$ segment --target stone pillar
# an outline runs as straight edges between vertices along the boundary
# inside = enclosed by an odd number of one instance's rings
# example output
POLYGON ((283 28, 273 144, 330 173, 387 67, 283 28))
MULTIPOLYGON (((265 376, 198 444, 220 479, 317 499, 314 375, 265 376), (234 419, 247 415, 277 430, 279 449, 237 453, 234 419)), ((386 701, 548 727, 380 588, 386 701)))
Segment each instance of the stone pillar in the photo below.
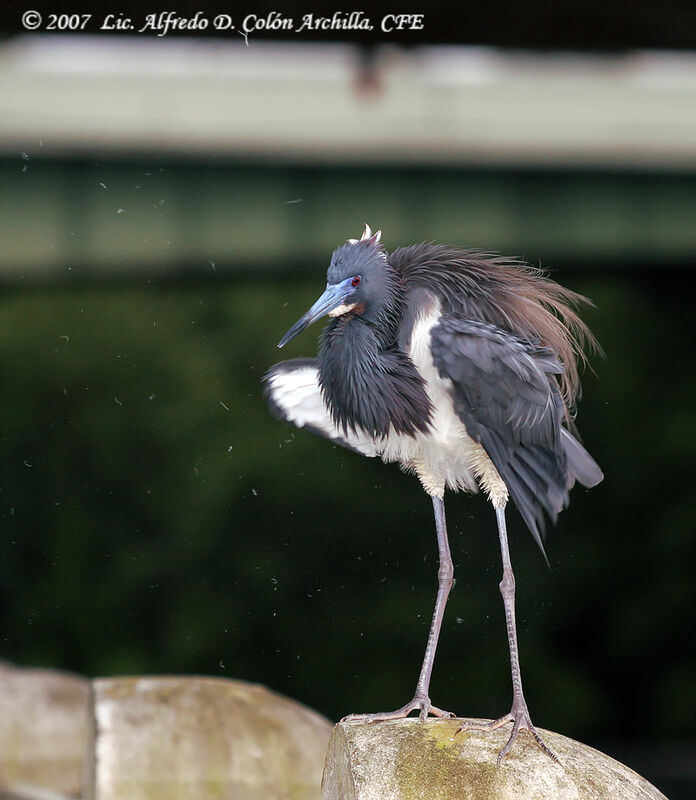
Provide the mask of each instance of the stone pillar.
POLYGON ((86 800, 252 800, 319 800, 322 769, 331 729, 330 723, 314 711, 258 685, 218 678, 168 677, 141 677, 94 680, 94 733, 92 790, 86 800))
POLYGON ((82 797, 85 789, 85 760, 88 738, 90 685, 88 680, 71 674, 41 669, 24 669, 0 662, 0 797, 15 787, 29 798, 34 793, 38 796, 46 796, 49 791, 55 796, 82 797))
POLYGON ((510 725, 493 732, 465 732, 455 735, 462 720, 432 719, 425 722, 413 718, 369 724, 354 722, 336 724, 331 739, 323 776, 321 800, 667 800, 663 794, 632 770, 600 752, 561 735, 541 730, 545 742, 559 755, 560 765, 541 752, 529 736, 522 731, 500 769, 496 765, 497 756, 509 736, 510 725))
POLYGON ((0 797, 27 800, 79 798, 83 800, 299 800, 319 800, 322 770, 332 725, 321 716, 302 705, 258 685, 220 678, 190 677, 142 677, 90 680, 49 670, 24 669, 0 664, 0 797))

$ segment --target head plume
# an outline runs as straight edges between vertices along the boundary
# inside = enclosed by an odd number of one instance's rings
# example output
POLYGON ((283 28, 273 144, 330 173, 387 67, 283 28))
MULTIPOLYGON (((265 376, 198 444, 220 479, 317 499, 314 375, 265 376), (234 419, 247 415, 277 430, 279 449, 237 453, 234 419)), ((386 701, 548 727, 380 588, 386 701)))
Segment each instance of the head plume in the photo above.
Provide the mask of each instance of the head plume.
POLYGON ((375 246, 380 245, 382 231, 380 229, 373 234, 370 227, 367 223, 364 223, 364 230, 359 240, 351 238, 347 240, 347 244, 355 244, 359 242, 365 242, 375 246))

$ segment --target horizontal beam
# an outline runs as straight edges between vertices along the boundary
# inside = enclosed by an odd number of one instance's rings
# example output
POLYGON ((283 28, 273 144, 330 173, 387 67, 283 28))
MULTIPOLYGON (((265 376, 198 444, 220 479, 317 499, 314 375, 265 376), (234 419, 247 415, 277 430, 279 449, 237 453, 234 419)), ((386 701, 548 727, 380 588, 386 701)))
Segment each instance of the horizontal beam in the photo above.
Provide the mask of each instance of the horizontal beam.
POLYGON ((0 239, 2 246, 0 277, 9 280, 37 277, 98 279, 107 276, 143 275, 153 279, 174 275, 249 270, 295 270, 325 263, 331 250, 347 238, 359 234, 365 221, 382 230, 387 248, 429 239, 543 260, 543 264, 678 264, 691 262, 696 251, 696 177, 618 172, 355 168, 273 167, 239 163, 147 160, 53 160, 17 157, 0 161, 0 239))
POLYGON ((696 170, 696 56, 692 53, 637 52, 613 56, 585 56, 570 53, 540 54, 476 47, 416 47, 407 51, 386 45, 368 53, 356 46, 264 42, 251 37, 247 47, 241 37, 220 41, 158 40, 155 45, 146 37, 36 36, 19 36, 0 46, 0 146, 5 153, 96 154, 145 151, 155 154, 215 154, 227 157, 360 164, 567 166, 696 170))

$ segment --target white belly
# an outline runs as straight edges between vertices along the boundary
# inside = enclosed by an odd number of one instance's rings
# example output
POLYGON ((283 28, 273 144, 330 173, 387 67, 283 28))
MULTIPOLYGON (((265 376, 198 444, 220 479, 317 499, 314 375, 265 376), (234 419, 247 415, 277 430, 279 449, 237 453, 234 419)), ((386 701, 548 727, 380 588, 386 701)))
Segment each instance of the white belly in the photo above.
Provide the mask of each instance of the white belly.
POLYGON ((439 304, 434 300, 431 307, 415 324, 408 352, 409 356, 424 379, 433 410, 430 428, 426 433, 419 432, 413 437, 391 433, 381 442, 376 443, 377 451, 384 461, 397 461, 405 468, 416 472, 427 492, 432 495, 442 496, 446 487, 456 491, 462 489, 474 492, 478 490, 476 476, 481 474, 482 459, 491 464, 482 447, 468 435, 465 427, 454 411, 451 381, 441 378, 433 362, 430 347, 431 328, 437 324, 440 313, 439 304))

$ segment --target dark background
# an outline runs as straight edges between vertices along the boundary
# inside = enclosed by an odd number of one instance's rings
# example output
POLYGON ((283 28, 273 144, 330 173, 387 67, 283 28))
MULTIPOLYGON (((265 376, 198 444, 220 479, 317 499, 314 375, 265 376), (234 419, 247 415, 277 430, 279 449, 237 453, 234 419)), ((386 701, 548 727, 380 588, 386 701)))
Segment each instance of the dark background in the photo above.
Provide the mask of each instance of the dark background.
MULTIPOLYGON (((273 11, 298 18, 307 13, 329 15, 335 11, 361 10, 378 16, 387 13, 425 13, 426 19, 425 31, 419 32, 402 31, 389 38, 402 43, 489 44, 503 47, 554 50, 565 49, 612 52, 637 48, 686 49, 696 46, 696 8, 691 0, 561 0, 554 2, 547 0, 468 2, 454 3, 441 0, 425 3, 413 0, 335 6, 315 0, 278 0, 231 3, 153 1, 145 6, 132 0, 110 0, 97 4, 80 0, 63 5, 37 0, 30 3, 7 0, 0 7, 0 29, 8 34, 21 32, 21 14, 30 7, 42 13, 64 11, 71 13, 112 13, 137 18, 142 14, 173 10, 183 15, 200 11, 207 15, 227 13, 237 16, 253 13, 261 16, 273 11)), ((297 34, 306 40, 370 42, 376 44, 385 39, 379 30, 370 34, 365 32, 325 31, 319 36, 308 32, 297 34)), ((210 36, 208 32, 174 34, 185 36, 210 36)), ((283 38, 277 34, 263 38, 283 38)))
MULTIPOLYGON (((0 158, 0 179, 13 215, 6 225, 26 224, 26 247, 32 247, 32 222, 46 203, 57 202, 63 215, 55 241, 74 248, 57 270, 33 276, 8 254, 0 301, 0 518, 0 657, 26 665, 49 666, 87 674, 200 673, 259 681, 337 719, 345 713, 393 709, 412 697, 435 595, 437 560, 430 502, 415 479, 276 422, 267 414, 259 380, 278 356, 276 341, 322 290, 329 253, 306 247, 312 231, 335 231, 335 246, 361 230, 368 204, 372 228, 383 226, 387 249, 437 235, 403 200, 409 186, 426 195, 466 191, 484 199, 499 188, 511 201, 511 228, 495 240, 448 237, 455 244, 510 251, 553 269, 553 277, 596 302, 583 313, 607 353, 586 370, 578 423, 585 444, 603 468, 606 481, 590 492, 579 487, 548 539, 549 571, 515 511, 510 515, 511 549, 517 579, 520 650, 527 698, 535 723, 597 746, 639 770, 672 798, 692 797, 694 720, 693 463, 694 445, 693 260, 666 244, 648 252, 582 247, 582 220, 604 196, 617 197, 600 212, 609 219, 622 202, 640 227, 694 196, 694 172, 497 167, 355 166, 277 165, 220 155, 187 157, 92 154, 25 158, 9 151, 0 158), (250 187, 279 183, 291 224, 283 248, 245 257, 232 249, 212 264, 204 248, 192 258, 201 185, 231 185, 238 179, 250 187), (158 182, 151 195, 167 202, 143 227, 166 221, 181 232, 164 271, 132 258, 123 270, 102 270, 86 253, 94 242, 101 194, 88 195, 82 185, 115 184, 123 180, 113 207, 133 202, 133 182, 158 182), (404 218, 398 241, 383 221, 404 218), (574 245, 563 246, 564 225, 575 231, 574 245)), ((482 497, 448 496, 447 509, 457 581, 446 614, 431 692, 434 703, 467 716, 496 717, 508 710, 511 692, 502 604, 497 587, 501 570, 494 516, 482 497)), ((635 47, 686 48, 693 40, 691 3, 469 5, 456 12, 435 6, 427 40, 611 51, 635 47)), ((313 353, 318 329, 289 344, 282 358, 313 353)), ((2 29, 12 36, 14 7, 5 4, 2 29)), ((669 213, 675 232, 693 225, 693 219, 669 213)), ((257 201, 259 237, 272 209, 257 201)))

